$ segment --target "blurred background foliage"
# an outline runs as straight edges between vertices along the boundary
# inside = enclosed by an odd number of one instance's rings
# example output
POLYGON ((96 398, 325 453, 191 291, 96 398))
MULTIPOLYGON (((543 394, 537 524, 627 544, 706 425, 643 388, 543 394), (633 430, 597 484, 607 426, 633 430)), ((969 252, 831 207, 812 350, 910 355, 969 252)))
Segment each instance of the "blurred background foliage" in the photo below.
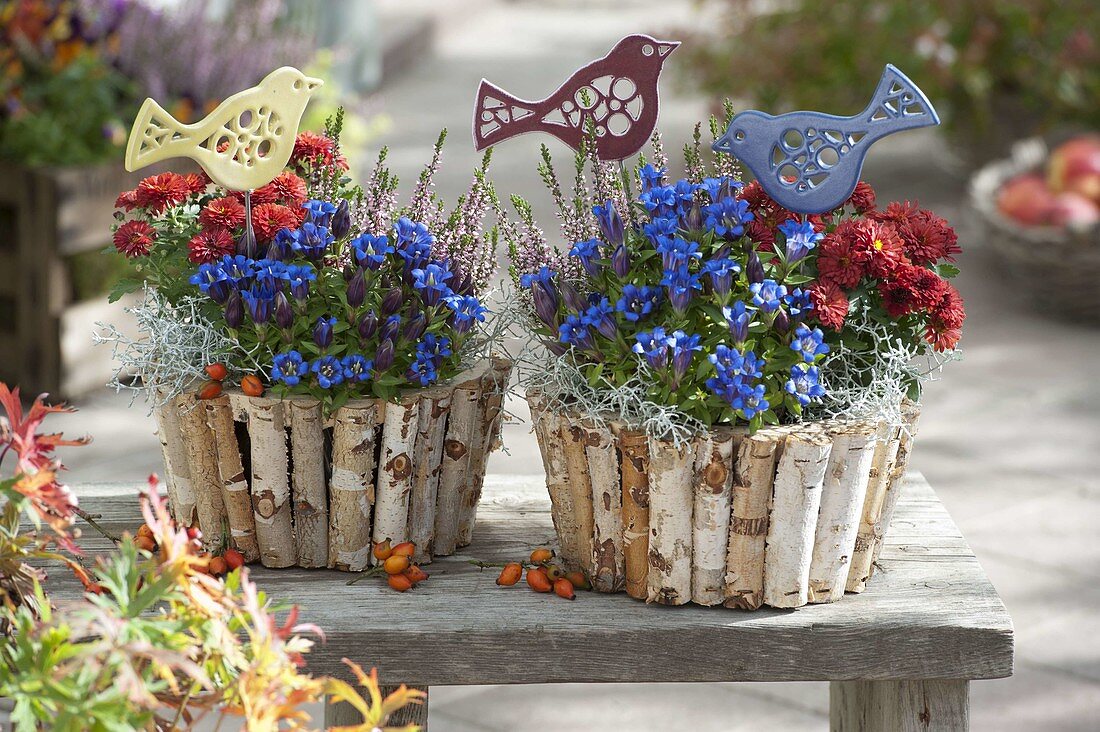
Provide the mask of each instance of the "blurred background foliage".
POLYGON ((850 115, 863 108, 885 63, 893 63, 919 82, 938 110, 957 153, 972 162, 988 159, 1019 137, 1050 132, 1054 127, 1100 128, 1100 11, 1095 0, 932 0, 924 3, 905 0, 790 0, 764 4, 756 0, 723 0, 701 6, 701 11, 716 14, 706 31, 685 32, 682 81, 718 99, 734 94, 777 114, 797 107, 850 115))

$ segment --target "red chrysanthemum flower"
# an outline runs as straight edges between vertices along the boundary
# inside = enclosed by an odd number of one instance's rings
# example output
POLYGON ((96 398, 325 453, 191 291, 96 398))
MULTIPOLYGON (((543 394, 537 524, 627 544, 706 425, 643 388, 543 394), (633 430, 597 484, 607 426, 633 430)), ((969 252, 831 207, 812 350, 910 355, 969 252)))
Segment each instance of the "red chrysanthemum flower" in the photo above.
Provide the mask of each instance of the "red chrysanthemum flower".
MULTIPOLYGON (((277 191, 270 187, 270 184, 251 191, 251 203, 254 209, 257 205, 277 203, 278 199, 277 191)), ((243 203, 246 194, 242 191, 232 191, 231 195, 239 201, 243 203)))
POLYGON ((745 234, 754 242, 758 244, 760 252, 774 252, 775 234, 774 229, 768 226, 764 221, 755 218, 745 225, 745 234))
POLYGON ((210 263, 219 260, 224 256, 235 253, 235 243, 233 237, 227 230, 218 228, 210 228, 201 232, 188 242, 189 260, 196 264, 210 263))
POLYGON ((283 229, 296 229, 300 223, 294 211, 283 205, 268 203, 254 207, 252 216, 254 231, 259 242, 268 242, 272 240, 277 232, 283 229))
POLYGON ((319 160, 324 167, 336 167, 344 170, 348 170, 348 164, 342 155, 336 153, 333 140, 325 136, 309 131, 303 131, 297 136, 291 158, 291 165, 311 167, 319 160))
POLYGON ((136 191, 131 190, 120 193, 116 199, 115 204, 115 208, 124 210, 128 212, 137 207, 137 196, 136 191))
POLYGON ((875 209, 876 201, 876 195, 874 189, 867 183, 859 180, 852 194, 845 204, 845 207, 854 209, 858 214, 866 214, 871 212, 875 209))
POLYGON ((759 182, 754 180, 746 185, 741 189, 740 198, 748 202, 749 206, 753 209, 769 205, 774 205, 774 201, 766 194, 759 182))
POLYGON ((113 237, 113 241, 117 250, 130 258, 148 255, 151 246, 156 238, 156 231, 148 222, 139 220, 131 220, 124 223, 118 228, 113 237))
POLYGON ((934 323, 930 323, 926 328, 926 340, 933 345, 934 350, 941 352, 954 349, 961 337, 961 330, 957 328, 939 327, 934 323))
POLYGON ((954 261, 956 255, 961 252, 956 234, 946 220, 927 210, 920 210, 907 221, 896 228, 903 240, 905 255, 916 264, 931 265, 941 260, 954 261))
POLYGON ((204 228, 217 228, 232 230, 243 224, 246 217, 245 207, 235 198, 231 196, 227 196, 209 201, 199 214, 199 220, 204 228))
POLYGON ((814 306, 813 314, 821 324, 837 331, 841 328, 849 310, 849 300, 845 292, 833 282, 820 282, 811 287, 810 294, 814 306))
POLYGON ((853 234, 854 222, 847 221, 843 223, 832 232, 826 235, 819 245, 816 261, 819 277, 824 282, 832 283, 845 290, 855 287, 865 274, 863 253, 855 247, 853 234))
POLYGON ((889 276, 894 269, 909 262, 905 256, 903 242, 894 227, 886 223, 868 219, 863 219, 854 222, 851 229, 851 238, 853 247, 859 254, 868 272, 872 275, 880 278, 889 276))
POLYGON ((273 196, 272 201, 261 201, 264 202, 278 202, 292 208, 298 207, 307 200, 308 193, 305 181, 301 177, 290 171, 284 171, 271 182, 256 192, 257 194, 263 191, 267 195, 273 196))
POLYGON ((884 306, 891 318, 897 318, 908 313, 931 309, 942 300, 946 292, 947 282, 930 270, 912 265, 905 264, 897 267, 879 285, 879 291, 883 299, 884 306))
POLYGON ((194 195, 204 193, 209 185, 212 181, 205 172, 199 172, 197 173, 189 173, 184 176, 189 192, 194 195))
POLYGON ((921 267, 912 266, 904 268, 909 272, 909 280, 916 306, 920 309, 929 310, 937 306, 946 294, 947 281, 931 270, 921 267))
POLYGON ((961 328, 965 318, 964 302, 957 289, 949 283, 945 283, 943 298, 933 307, 932 316, 934 321, 938 321, 947 327, 956 329, 961 328))
POLYGON ((160 213, 169 207, 177 205, 185 201, 190 196, 190 189, 184 176, 171 172, 148 177, 142 180, 135 190, 135 198, 138 206, 147 209, 156 214, 160 213))

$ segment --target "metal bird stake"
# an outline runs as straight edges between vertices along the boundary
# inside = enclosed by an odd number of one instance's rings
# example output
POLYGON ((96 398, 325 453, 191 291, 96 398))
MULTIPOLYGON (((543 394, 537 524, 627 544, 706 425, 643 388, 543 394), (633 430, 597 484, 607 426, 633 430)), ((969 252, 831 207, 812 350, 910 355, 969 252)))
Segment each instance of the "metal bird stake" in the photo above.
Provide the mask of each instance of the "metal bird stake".
POLYGON ((646 35, 637 34, 625 37, 605 56, 578 69, 554 93, 539 101, 528 101, 515 96, 483 79, 476 94, 473 127, 475 147, 479 151, 513 137, 530 132, 543 132, 557 137, 575 150, 579 150, 589 124, 595 129, 598 159, 606 161, 622 160, 638 152, 646 143, 655 129, 659 110, 658 79, 666 59, 681 43, 673 41, 660 41, 646 35))
POLYGON ((246 226, 239 249, 255 250, 255 238, 251 222, 251 191, 272 181, 286 166, 292 154, 299 124, 312 93, 324 83, 292 67, 282 67, 271 72, 256 86, 233 95, 223 101, 205 118, 193 124, 182 124, 150 97, 145 100, 130 132, 125 155, 125 168, 131 172, 163 160, 183 157, 195 160, 216 184, 228 189, 245 192, 246 226))
POLYGON ((811 111, 800 111, 775 116, 753 110, 738 113, 731 121, 724 135, 713 144, 712 150, 735 156, 750 169, 770 197, 789 211, 804 214, 819 214, 838 208, 854 192, 868 148, 877 140, 900 131, 940 124, 939 117, 924 93, 896 67, 888 63, 868 107, 858 114, 844 117, 811 111))

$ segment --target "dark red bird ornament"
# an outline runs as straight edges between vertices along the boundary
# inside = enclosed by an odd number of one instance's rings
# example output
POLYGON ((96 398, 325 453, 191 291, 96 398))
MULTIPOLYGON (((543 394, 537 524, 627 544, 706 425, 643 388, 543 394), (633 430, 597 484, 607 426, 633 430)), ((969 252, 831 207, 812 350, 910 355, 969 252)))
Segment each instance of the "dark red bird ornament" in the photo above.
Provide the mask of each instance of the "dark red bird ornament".
POLYGON ((582 67, 552 94, 541 101, 527 101, 514 96, 483 79, 477 91, 473 129, 475 146, 478 151, 512 137, 530 132, 544 132, 555 136, 574 149, 579 149, 590 119, 595 129, 599 159, 607 161, 629 158, 644 146, 654 131, 658 117, 658 79, 666 59, 681 43, 672 41, 659 41, 647 35, 638 34, 625 37, 605 56, 582 67))

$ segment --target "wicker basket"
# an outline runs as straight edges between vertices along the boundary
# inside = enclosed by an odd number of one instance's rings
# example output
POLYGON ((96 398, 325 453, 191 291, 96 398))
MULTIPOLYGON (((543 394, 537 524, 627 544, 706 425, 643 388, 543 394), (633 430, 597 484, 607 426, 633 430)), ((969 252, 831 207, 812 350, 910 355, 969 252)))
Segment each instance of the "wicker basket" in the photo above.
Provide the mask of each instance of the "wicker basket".
POLYGON ((539 394, 527 394, 542 455, 563 564, 589 572, 595 590, 626 593, 640 600, 673 605, 689 603, 753 610, 765 605, 782 608, 839 601, 846 592, 862 592, 871 574, 902 485, 920 409, 905 405, 903 426, 865 422, 836 422, 765 428, 750 436, 744 429, 715 429, 681 446, 611 423, 548 407, 539 394))
POLYGON ((158 428, 166 466, 166 483, 174 519, 189 526, 197 522, 208 550, 233 545, 250 561, 260 560, 267 567, 326 567, 349 571, 364 571, 371 561, 372 541, 413 541, 417 547, 416 561, 427 562, 434 555, 447 555, 470 542, 489 453, 498 446, 503 397, 512 362, 495 358, 463 374, 448 385, 410 392, 399 402, 355 399, 325 418, 317 401, 303 396, 283 399, 245 396, 237 390, 204 402, 184 393, 157 409, 158 428))
POLYGON ((1061 321, 1100 324, 1100 295, 1096 286, 1100 278, 1100 225, 1080 232, 1054 227, 1027 227, 1014 222, 997 211, 997 193, 1008 180, 1019 174, 1039 170, 1046 161, 1048 153, 1045 143, 1036 138, 1016 143, 1011 158, 992 163, 979 170, 970 182, 971 199, 985 232, 987 250, 1011 280, 1014 290, 1024 295, 1038 311, 1057 316, 1061 321))

